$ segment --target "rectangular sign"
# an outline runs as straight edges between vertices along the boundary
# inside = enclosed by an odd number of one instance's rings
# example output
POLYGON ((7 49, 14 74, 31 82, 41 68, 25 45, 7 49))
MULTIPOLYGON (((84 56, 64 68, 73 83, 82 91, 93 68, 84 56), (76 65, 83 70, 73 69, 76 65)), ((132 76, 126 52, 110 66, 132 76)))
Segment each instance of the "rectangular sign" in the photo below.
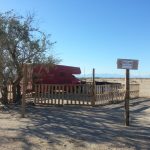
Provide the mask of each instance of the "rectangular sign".
POLYGON ((138 60, 128 59, 118 59, 117 62, 117 68, 120 69, 128 69, 137 70, 138 68, 138 60))

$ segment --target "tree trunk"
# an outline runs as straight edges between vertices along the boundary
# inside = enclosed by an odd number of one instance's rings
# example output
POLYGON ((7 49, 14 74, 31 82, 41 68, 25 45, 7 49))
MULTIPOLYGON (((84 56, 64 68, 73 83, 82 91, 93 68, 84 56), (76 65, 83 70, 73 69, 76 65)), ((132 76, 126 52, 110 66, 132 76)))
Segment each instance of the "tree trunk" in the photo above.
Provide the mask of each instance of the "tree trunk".
POLYGON ((21 90, 20 83, 23 76, 22 69, 23 68, 19 68, 20 66, 17 68, 17 74, 18 76, 16 80, 15 81, 14 80, 12 84, 13 86, 13 101, 16 103, 21 104, 21 90))
POLYGON ((4 82, 1 90, 2 98, 2 104, 6 104, 4 105, 8 104, 8 91, 7 86, 4 82))
POLYGON ((22 99, 21 95, 21 91, 20 82, 18 83, 14 82, 16 83, 13 83, 12 92, 13 90, 13 102, 16 103, 21 104, 21 97, 22 99))
POLYGON ((13 102, 16 103, 16 84, 13 83, 12 86, 13 99, 13 102))
POLYGON ((20 84, 17 84, 16 89, 17 89, 16 93, 17 91, 16 95, 16 99, 17 103, 21 104, 21 97, 22 99, 21 92, 21 88, 20 84))

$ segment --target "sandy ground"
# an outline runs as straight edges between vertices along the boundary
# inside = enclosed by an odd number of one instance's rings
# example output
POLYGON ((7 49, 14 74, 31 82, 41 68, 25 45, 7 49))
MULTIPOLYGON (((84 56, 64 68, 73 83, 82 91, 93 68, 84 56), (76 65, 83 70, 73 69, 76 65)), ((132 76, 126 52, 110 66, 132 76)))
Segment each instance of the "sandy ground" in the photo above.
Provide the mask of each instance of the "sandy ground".
POLYGON ((0 150, 66 150, 146 150, 150 149, 150 99, 139 99, 133 100, 130 103, 130 127, 124 127, 124 103, 98 107, 82 107, 76 106, 52 107, 29 106, 26 110, 26 118, 20 118, 20 112, 19 108, 15 107, 15 110, 13 107, 6 111, 0 111, 0 150))

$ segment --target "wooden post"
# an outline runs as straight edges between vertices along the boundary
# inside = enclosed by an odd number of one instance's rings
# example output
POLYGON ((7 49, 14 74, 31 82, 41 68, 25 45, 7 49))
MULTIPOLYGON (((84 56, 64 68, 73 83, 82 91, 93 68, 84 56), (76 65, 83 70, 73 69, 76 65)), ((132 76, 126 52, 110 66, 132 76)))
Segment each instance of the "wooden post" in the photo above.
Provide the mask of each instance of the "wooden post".
POLYGON ((129 126, 129 107, 130 91, 130 72, 131 68, 133 70, 137 70, 138 68, 138 62, 139 62, 138 60, 130 59, 118 59, 117 62, 117 68, 120 69, 126 69, 126 84, 125 99, 125 125, 128 126, 129 126))
POLYGON ((129 106, 130 92, 130 73, 129 69, 126 69, 126 86, 125 99, 125 125, 128 126, 129 126, 129 106))
POLYGON ((93 67, 93 72, 92 81, 93 79, 92 84, 92 92, 93 96, 91 104, 93 105, 91 106, 95 106, 96 97, 95 86, 95 69, 93 67))
POLYGON ((27 84, 26 86, 27 80, 27 66, 28 65, 24 64, 23 71, 23 87, 22 100, 21 111, 21 115, 23 119, 25 116, 25 102, 26 92, 26 88, 27 84))

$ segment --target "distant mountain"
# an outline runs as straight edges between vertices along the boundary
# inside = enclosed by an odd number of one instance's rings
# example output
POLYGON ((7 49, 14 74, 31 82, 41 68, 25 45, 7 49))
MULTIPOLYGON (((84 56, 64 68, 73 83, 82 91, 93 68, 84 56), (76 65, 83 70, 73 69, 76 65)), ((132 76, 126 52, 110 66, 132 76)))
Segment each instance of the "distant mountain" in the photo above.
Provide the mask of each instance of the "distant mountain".
MULTIPOLYGON (((124 78, 125 76, 126 75, 118 74, 109 74, 105 73, 107 74, 95 74, 95 78, 124 78)), ((135 75, 131 74, 131 78, 150 78, 150 75, 135 75)), ((80 74, 82 75, 78 75, 77 77, 82 78, 91 78, 92 76, 92 74, 80 74)))

